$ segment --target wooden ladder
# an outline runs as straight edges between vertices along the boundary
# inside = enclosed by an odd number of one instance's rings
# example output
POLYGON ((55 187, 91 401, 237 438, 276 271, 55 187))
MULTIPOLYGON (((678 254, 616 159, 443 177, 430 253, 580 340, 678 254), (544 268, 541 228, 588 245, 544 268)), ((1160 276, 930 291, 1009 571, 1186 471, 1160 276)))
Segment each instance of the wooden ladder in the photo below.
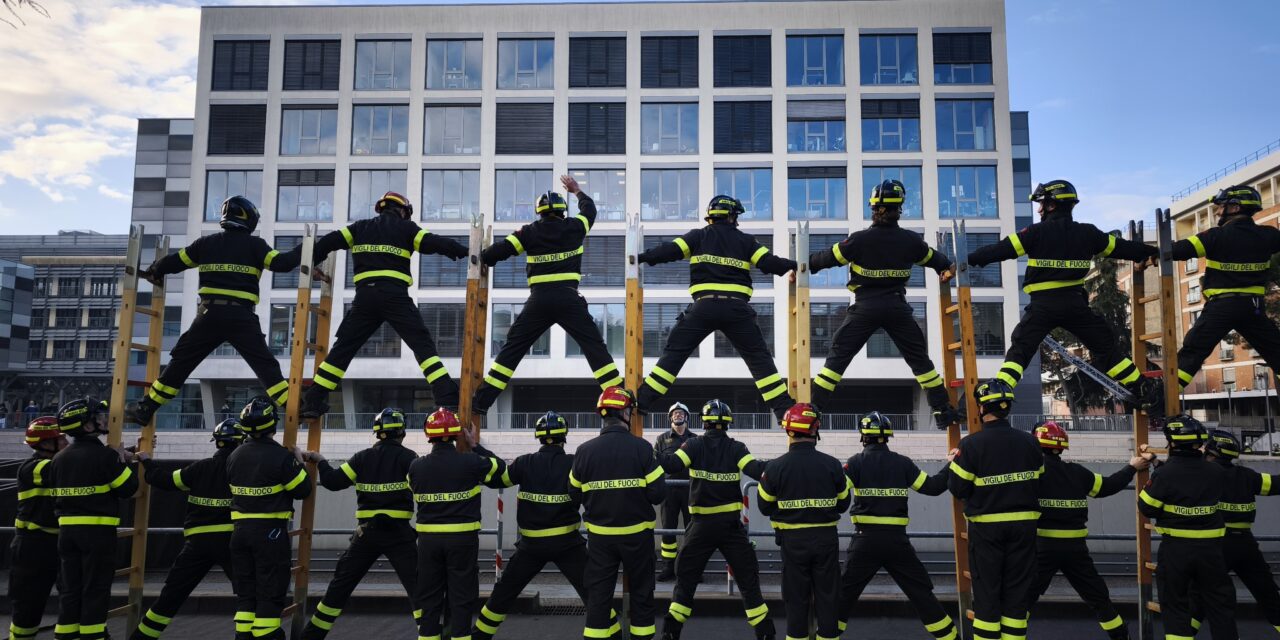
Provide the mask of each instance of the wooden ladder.
POLYGON ((788 301, 789 319, 788 330, 789 358, 788 375, 791 394, 797 403, 806 403, 811 401, 811 320, 808 258, 810 251, 810 234, 808 221, 797 224, 792 241, 792 255, 798 264, 795 274, 795 281, 788 285, 788 301))
MULTIPOLYGON (((473 394, 480 388, 484 376, 489 304, 489 270, 480 257, 481 251, 492 242, 492 228, 484 226, 482 214, 473 214, 470 229, 464 321, 463 348, 460 377, 460 391, 459 414, 460 422, 473 426, 478 442, 481 417, 473 414, 472 405, 473 394)), ((465 447, 465 441, 460 441, 459 446, 465 447)))
MULTIPOLYGON (((625 331, 624 354, 624 386, 637 395, 643 380, 644 356, 643 312, 644 296, 641 279, 641 271, 638 255, 643 249, 643 229, 640 223, 640 216, 628 216, 625 240, 626 265, 625 270, 625 331)), ((643 437, 644 419, 636 410, 632 416, 631 431, 636 437, 643 437)))

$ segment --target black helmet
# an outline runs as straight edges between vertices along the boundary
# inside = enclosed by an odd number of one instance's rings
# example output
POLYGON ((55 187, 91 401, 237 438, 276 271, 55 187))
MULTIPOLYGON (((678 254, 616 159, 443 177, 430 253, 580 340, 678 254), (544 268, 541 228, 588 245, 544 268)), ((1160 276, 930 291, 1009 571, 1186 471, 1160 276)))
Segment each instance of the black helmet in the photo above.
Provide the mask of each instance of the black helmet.
POLYGON ((705 221, 710 222, 716 219, 727 219, 733 222, 740 215, 745 213, 745 209, 739 200, 731 196, 723 195, 716 195, 710 201, 707 207, 705 221))
POLYGON ((237 195, 226 199, 221 206, 220 227, 226 230, 240 230, 250 233, 254 231, 260 220, 260 215, 256 205, 246 197, 237 195))
POLYGON ((405 416, 402 410, 397 408, 384 408, 375 418, 373 424, 373 430, 377 439, 381 440, 390 437, 396 437, 404 435, 406 431, 405 422, 405 416))
POLYGON ((551 441, 564 442, 567 438, 567 423, 565 419, 557 413, 553 411, 548 411, 537 419, 534 432, 535 438, 541 441, 551 441))
POLYGON ((1248 185, 1234 185, 1221 190, 1211 198, 1210 203, 1217 205, 1225 205, 1236 204, 1241 206, 1241 214, 1254 214, 1262 209, 1260 192, 1248 185))
POLYGON ((241 411, 239 418, 239 423, 244 431, 251 437, 257 437, 263 435, 270 435, 276 431, 277 419, 276 404, 266 396, 257 396, 250 400, 241 411))
POLYGON ((1164 423, 1163 432, 1171 448, 1192 449, 1197 448, 1208 439, 1208 432, 1202 423, 1189 415, 1183 414, 1168 418, 1164 423))
POLYGON ((891 206, 901 207, 905 201, 906 193, 906 189, 902 182, 895 179, 889 179, 883 181, 875 186, 872 190, 868 203, 872 206, 886 205, 891 206))
POLYGON ((1030 197, 1030 202, 1040 202, 1045 201, 1064 202, 1074 204, 1079 202, 1076 189, 1071 183, 1065 180, 1058 179, 1038 184, 1030 197))
POLYGON ((1242 448, 1240 442, 1233 433, 1219 429, 1214 429, 1209 431, 1208 438, 1206 445, 1206 453, 1212 454, 1218 457, 1228 459, 1239 458, 1242 448))
POLYGON ((216 448, 234 447, 241 443, 244 439, 245 435, 236 419, 230 418, 222 421, 215 427, 212 433, 211 441, 216 443, 216 448))
POLYGON ((567 203, 563 196, 557 192, 553 191, 548 191, 541 194, 536 201, 535 212, 540 215, 554 215, 561 218, 565 217, 568 207, 567 203))
POLYGON ((407 220, 413 218, 413 206, 407 197, 401 194, 392 191, 388 191, 376 202, 374 208, 376 213, 380 214, 386 211, 393 213, 398 213, 400 217, 407 220))
POLYGON ((733 421, 733 416, 730 408, 724 401, 717 399, 713 399, 706 402, 701 409, 701 419, 704 428, 712 428, 727 429, 733 421))
POLYGON ((981 415, 991 414, 1001 417, 1007 416, 1011 410, 1014 397, 1014 393, 1012 387, 1002 380, 992 379, 978 385, 975 390, 975 394, 981 415))
POLYGON ((863 417, 860 422, 860 431, 863 437, 877 437, 888 438, 893 436, 893 425, 889 418, 878 411, 872 411, 863 417))
POLYGON ((70 435, 81 435, 88 424, 94 424, 98 427, 93 432, 103 432, 103 417, 108 411, 108 402, 89 396, 66 402, 59 410, 57 414, 59 429, 64 433, 70 435))

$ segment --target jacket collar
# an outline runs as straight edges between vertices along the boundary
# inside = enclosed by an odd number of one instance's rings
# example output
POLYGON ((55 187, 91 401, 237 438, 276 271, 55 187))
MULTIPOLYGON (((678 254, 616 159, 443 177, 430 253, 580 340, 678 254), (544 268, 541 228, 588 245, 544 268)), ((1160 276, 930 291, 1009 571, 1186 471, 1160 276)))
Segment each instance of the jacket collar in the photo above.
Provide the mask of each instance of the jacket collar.
POLYGON ((816 441, 796 441, 789 444, 789 451, 808 450, 816 450, 816 441))

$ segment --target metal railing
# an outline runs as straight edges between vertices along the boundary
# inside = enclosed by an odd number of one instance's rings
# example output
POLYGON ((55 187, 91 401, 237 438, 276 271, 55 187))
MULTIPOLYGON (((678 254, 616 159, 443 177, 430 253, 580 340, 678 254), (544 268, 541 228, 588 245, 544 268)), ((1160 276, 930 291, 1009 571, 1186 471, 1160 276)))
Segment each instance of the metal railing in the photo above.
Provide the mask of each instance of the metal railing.
POLYGON ((1226 167, 1182 190, 1172 195, 1171 200, 1176 201, 1186 197, 1198 190, 1252 163, 1257 161, 1275 151, 1280 150, 1280 140, 1276 140, 1226 167))

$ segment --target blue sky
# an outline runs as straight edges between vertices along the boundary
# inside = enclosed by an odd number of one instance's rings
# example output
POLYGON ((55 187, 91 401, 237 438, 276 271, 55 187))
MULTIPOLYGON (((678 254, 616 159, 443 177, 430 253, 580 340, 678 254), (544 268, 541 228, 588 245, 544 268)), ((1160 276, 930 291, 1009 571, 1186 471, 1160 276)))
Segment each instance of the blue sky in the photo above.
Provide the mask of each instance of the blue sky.
MULTIPOLYGON (((1148 219, 1154 206, 1167 205, 1169 195, 1280 137, 1280 83, 1275 82, 1280 68, 1280 1, 1252 0, 1212 3, 1201 0, 1007 0, 1011 107, 1031 111, 1032 168, 1035 180, 1063 177, 1074 181, 1083 199, 1077 216, 1111 229, 1138 215, 1148 219)), ((196 0, 42 0, 50 19, 24 13, 27 25, 14 29, 0 23, 0 64, 7 72, 0 89, 0 233, 52 233, 64 228, 123 233, 128 221, 136 117, 188 116, 192 113, 199 10, 196 0)), ((265 4, 264 0, 218 3, 265 4)))

